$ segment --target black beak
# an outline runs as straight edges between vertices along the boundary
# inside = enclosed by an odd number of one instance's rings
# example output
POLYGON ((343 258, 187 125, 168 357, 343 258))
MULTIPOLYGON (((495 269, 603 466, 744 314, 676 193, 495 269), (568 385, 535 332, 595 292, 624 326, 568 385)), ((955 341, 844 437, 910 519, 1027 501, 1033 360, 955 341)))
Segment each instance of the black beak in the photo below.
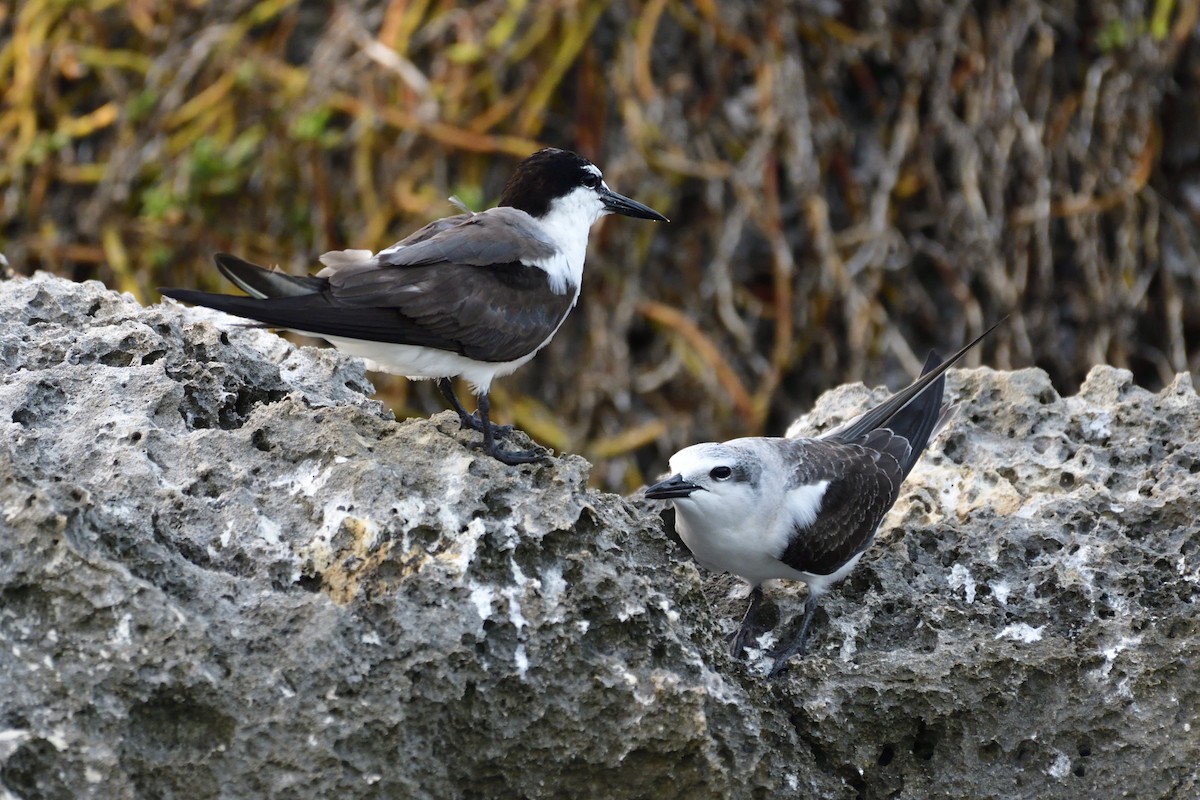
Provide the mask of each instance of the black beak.
POLYGON ((606 210, 612 213, 664 222, 669 222, 668 218, 648 207, 638 202, 604 187, 600 187, 599 193, 606 210))
POLYGON ((681 474, 676 474, 667 479, 647 488, 645 492, 645 497, 653 499, 670 499, 688 497, 694 492, 703 489, 699 485, 684 480, 681 474))

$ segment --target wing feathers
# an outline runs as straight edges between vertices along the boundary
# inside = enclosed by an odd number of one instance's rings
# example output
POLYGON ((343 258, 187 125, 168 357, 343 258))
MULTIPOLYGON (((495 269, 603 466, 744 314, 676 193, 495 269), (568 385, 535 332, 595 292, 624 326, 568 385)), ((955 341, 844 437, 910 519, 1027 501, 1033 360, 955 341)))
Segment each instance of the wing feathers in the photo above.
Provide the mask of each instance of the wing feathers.
POLYGON ((252 319, 269 326, 353 339, 431 347, 487 362, 510 362, 528 356, 549 339, 575 303, 575 295, 553 293, 544 270, 513 263, 480 267, 443 263, 420 267, 381 268, 364 261, 322 271, 332 273, 330 278, 286 276, 229 256, 218 261, 223 273, 253 296, 243 297, 176 289, 161 290, 166 296, 252 319))
POLYGON ((550 258, 557 252, 538 223, 523 212, 510 208, 497 208, 469 216, 463 215, 457 224, 430 237, 380 254, 380 265, 385 266, 414 266, 443 262, 472 266, 485 266, 515 262, 534 263, 550 258))
POLYGON ((322 279, 305 276, 294 276, 275 270, 270 270, 227 253, 218 253, 214 257, 220 271, 228 279, 248 294, 257 298, 301 296, 318 292, 325 288, 326 284, 322 279))
POLYGON ((821 473, 827 482, 816 519, 807 525, 803 519, 796 519, 787 547, 779 557, 782 562, 796 570, 812 574, 827 575, 835 572, 852 557, 869 547, 881 519, 895 501, 900 483, 896 478, 900 464, 891 456, 870 450, 860 445, 822 444, 829 448, 813 456, 823 462, 821 473))
MULTIPOLYGON (((349 249, 337 251, 330 251, 321 255, 318 260, 330 270, 335 271, 344 268, 362 264, 371 261, 374 257, 374 252, 364 249, 349 249)), ((321 277, 329 277, 325 275, 326 269, 317 274, 321 277)))
POLYGON ((790 540, 780 560, 794 569, 812 574, 831 575, 869 546, 882 519, 897 499, 900 487, 926 447, 931 436, 953 416, 955 406, 943 406, 945 371, 997 326, 993 326, 944 362, 931 351, 921 376, 908 387, 843 426, 816 439, 780 439, 781 447, 794 448, 785 455, 785 462, 795 465, 788 484, 791 489, 828 481, 816 519, 810 523, 796 516, 790 540))

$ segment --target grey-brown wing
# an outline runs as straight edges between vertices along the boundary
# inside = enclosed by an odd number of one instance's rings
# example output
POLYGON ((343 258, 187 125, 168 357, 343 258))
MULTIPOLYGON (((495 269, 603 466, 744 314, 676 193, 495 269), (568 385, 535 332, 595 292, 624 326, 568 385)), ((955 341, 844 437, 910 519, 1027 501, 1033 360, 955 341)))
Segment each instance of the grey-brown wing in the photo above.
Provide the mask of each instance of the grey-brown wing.
POLYGON ((816 519, 810 524, 797 524, 780 560, 794 569, 815 574, 830 575, 855 555, 869 546, 880 523, 897 498, 903 478, 903 461, 910 449, 907 441, 887 430, 873 432, 860 444, 847 444, 822 440, 795 440, 804 452, 791 479, 792 486, 806 486, 828 481, 816 519))
MULTIPOLYGON (((545 271, 517 263, 479 267, 439 262, 433 265, 393 269, 384 268, 330 277, 330 294, 337 305, 390 311, 403 320, 405 328, 419 327, 426 337, 421 343, 452 350, 477 360, 497 362, 515 360, 538 348, 554 332, 574 303, 575 293, 559 294, 552 291, 545 271)), ((347 307, 346 316, 357 312, 347 307)))
POLYGON ((378 269, 353 275, 358 293, 350 303, 331 280, 313 279, 322 287, 306 294, 264 298, 223 295, 183 290, 165 290, 163 294, 259 321, 265 325, 339 337, 430 347, 460 354, 479 361, 503 362, 519 359, 543 344, 562 322, 574 302, 575 293, 557 294, 551 291, 545 271, 517 264, 476 267, 446 264, 400 269, 378 269))
POLYGON ((431 223, 401 242, 380 252, 373 261, 379 267, 401 267, 426 265, 441 262, 473 266, 484 266, 516 262, 535 263, 552 257, 555 253, 555 247, 539 224, 524 212, 513 208, 501 207, 470 215, 460 215, 431 223))
POLYGON ((557 294, 550 289, 548 277, 543 270, 517 263, 481 267, 441 264, 402 271, 421 275, 406 287, 412 289, 396 307, 402 314, 438 334, 462 344, 462 354, 472 358, 489 361, 511 361, 530 353, 552 335, 574 304, 575 294, 557 294))
POLYGON ((452 229, 473 215, 465 213, 435 220, 428 223, 413 233, 382 251, 382 253, 417 244, 425 241, 443 232, 452 229))

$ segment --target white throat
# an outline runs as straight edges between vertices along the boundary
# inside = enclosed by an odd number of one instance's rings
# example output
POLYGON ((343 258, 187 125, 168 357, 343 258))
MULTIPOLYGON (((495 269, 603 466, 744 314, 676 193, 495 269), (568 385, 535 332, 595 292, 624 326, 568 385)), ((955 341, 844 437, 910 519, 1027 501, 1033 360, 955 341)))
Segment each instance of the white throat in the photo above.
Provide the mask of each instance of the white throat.
POLYGON ((581 187, 554 201, 547 213, 535 221, 542 227, 546 239, 553 244, 557 252, 551 257, 531 262, 548 273, 551 290, 559 294, 573 293, 577 296, 581 285, 588 238, 591 226, 606 213, 597 193, 585 187, 581 187))

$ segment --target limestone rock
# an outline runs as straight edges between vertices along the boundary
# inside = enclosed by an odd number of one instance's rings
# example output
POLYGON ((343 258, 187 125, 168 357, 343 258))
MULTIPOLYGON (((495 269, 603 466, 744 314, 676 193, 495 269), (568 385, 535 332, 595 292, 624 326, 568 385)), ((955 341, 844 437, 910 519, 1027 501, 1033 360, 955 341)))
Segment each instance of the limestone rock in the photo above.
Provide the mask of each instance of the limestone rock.
MULTIPOLYGON (((1157 395, 1135 386, 1128 371, 1098 365, 1075 396, 1060 398, 1043 371, 954 370, 948 373, 947 397, 959 403, 958 414, 916 467, 875 543, 854 573, 822 603, 828 618, 817 617, 816 657, 799 670, 805 688, 796 695, 807 736, 821 752, 835 751, 848 781, 866 796, 1193 797, 1200 794, 1200 681, 1194 676, 1200 663, 1200 403, 1189 375, 1183 374, 1157 395)), ((889 394, 856 386, 828 392, 790 432, 827 430, 889 394)), ((785 620, 802 610, 803 592, 787 585, 776 596, 785 620)))
MULTIPOLYGON (((568 456, 544 467, 512 469, 470 450, 453 414, 399 424, 373 400, 361 366, 331 350, 298 349, 268 332, 232 326, 230 318, 168 304, 145 309, 95 283, 78 285, 42 275, 0 284, 2 381, 0 486, 0 684, 0 782, 14 797, 559 797, 567 786, 586 797, 716 796, 812 769, 812 755, 775 752, 771 743, 793 738, 784 717, 756 712, 755 687, 715 668, 705 655, 720 649, 694 572, 656 525, 620 498, 587 489, 587 462, 568 456)), ((837 780, 817 775, 815 787, 829 789, 837 780)))
MULTIPOLYGON (((588 464, 573 455, 515 470, 478 454, 452 414, 399 423, 375 400, 361 366, 328 350, 301 348, 213 313, 168 304, 145 308, 100 286, 40 276, 0 282, 0 422, 6 429, 0 459, 0 791, 12 797, 658 797, 1194 796, 1200 759, 1197 602, 1200 597, 1200 403, 1186 375, 1157 395, 1132 386, 1127 373, 1098 366, 1077 397, 1060 398, 1041 372, 951 371, 948 386, 961 412, 915 470, 875 545, 848 579, 826 597, 814 629, 813 652, 775 683, 764 680, 765 661, 731 662, 721 637, 734 627, 743 602, 735 581, 698 570, 660 524, 657 505, 587 489, 588 464)), ((846 386, 828 394, 802 423, 819 431, 883 394, 846 386)), ((770 585, 765 608, 789 626, 803 601, 801 585, 770 585)))

